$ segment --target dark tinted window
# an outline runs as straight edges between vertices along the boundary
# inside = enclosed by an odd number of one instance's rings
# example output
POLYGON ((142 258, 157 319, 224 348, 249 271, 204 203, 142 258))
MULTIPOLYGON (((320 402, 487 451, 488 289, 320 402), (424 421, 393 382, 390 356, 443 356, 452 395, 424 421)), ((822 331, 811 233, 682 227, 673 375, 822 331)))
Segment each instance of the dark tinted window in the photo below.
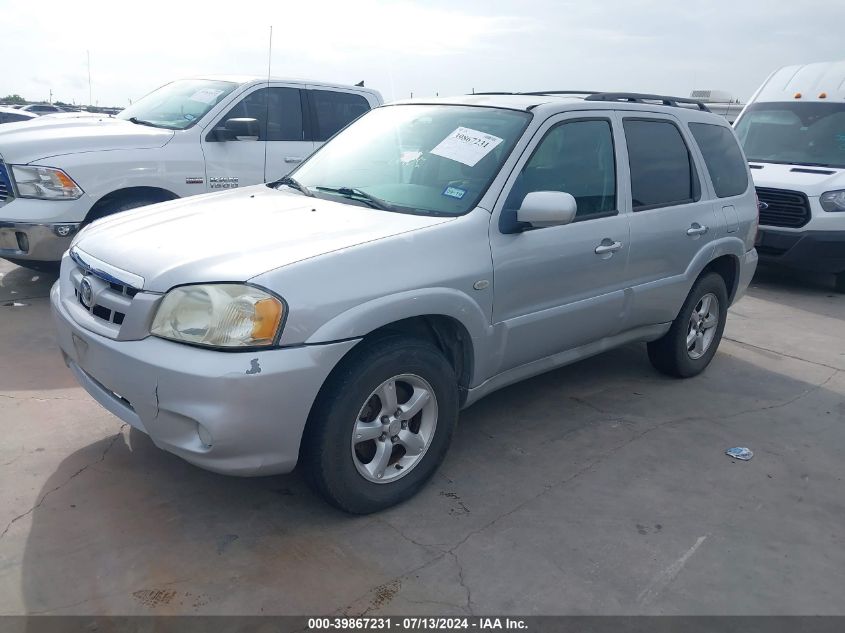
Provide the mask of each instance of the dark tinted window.
POLYGON ((302 110, 299 89, 291 88, 262 88, 251 93, 244 98, 227 113, 223 121, 233 118, 253 118, 258 121, 259 135, 259 140, 280 141, 300 141, 304 139, 302 110), (268 90, 270 99, 269 108, 267 101, 268 90))
POLYGON ((370 107, 366 99, 359 95, 348 93, 323 90, 312 90, 314 107, 316 112, 315 141, 324 141, 333 135, 352 121, 368 111, 370 107))
POLYGON ((8 123, 29 120, 32 118, 24 115, 12 113, 0 113, 0 123, 8 123))
POLYGON ((718 125, 695 123, 691 123, 689 127, 701 151, 716 192, 719 198, 739 195, 745 192, 748 186, 747 165, 733 134, 728 128, 718 125))
POLYGON ((690 154, 678 128, 670 121, 625 119, 623 123, 626 137, 631 175, 632 201, 634 210, 687 203, 699 199, 699 182, 690 154))
POLYGON ((576 218, 616 211, 616 178, 613 139, 610 122, 606 120, 588 120, 563 123, 551 129, 537 147, 516 181, 506 203, 506 209, 518 209, 527 193, 535 191, 560 191, 570 193, 576 200, 578 207, 576 218))

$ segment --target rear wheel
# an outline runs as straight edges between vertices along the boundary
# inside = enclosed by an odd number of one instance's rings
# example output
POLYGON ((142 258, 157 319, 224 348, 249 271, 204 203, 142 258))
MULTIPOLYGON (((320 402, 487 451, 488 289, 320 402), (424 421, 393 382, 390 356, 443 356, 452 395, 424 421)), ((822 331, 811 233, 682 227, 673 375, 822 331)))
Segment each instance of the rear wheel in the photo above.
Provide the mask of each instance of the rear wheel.
POLYGON ((835 289, 841 293, 845 293, 845 271, 835 274, 835 289))
POLYGON ((322 388, 309 419, 303 442, 302 460, 306 476, 314 488, 336 507, 355 514, 365 514, 381 510, 406 500, 418 492, 435 471, 446 454, 458 416, 458 397, 457 380, 450 364, 435 347, 424 341, 397 335, 390 335, 371 342, 366 341, 338 366, 322 388))
POLYGON ((724 280, 718 273, 709 273, 696 281, 679 313, 668 332, 662 338, 648 344, 648 355, 654 367, 665 374, 677 377, 691 377, 697 375, 708 366, 716 352, 722 336, 727 317, 728 299, 724 280))

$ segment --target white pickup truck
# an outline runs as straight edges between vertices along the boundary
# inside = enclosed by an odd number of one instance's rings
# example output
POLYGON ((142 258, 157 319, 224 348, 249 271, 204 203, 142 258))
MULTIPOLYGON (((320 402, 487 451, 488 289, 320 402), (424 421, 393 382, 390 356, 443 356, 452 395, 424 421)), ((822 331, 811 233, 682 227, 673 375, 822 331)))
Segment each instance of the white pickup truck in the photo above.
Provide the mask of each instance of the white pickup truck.
POLYGON ((46 118, 0 127, 0 258, 37 269, 58 262, 78 230, 87 223, 113 213, 166 200, 274 180, 286 174, 337 131, 383 101, 379 92, 362 87, 277 79, 221 76, 176 80, 147 95, 115 117, 46 118))

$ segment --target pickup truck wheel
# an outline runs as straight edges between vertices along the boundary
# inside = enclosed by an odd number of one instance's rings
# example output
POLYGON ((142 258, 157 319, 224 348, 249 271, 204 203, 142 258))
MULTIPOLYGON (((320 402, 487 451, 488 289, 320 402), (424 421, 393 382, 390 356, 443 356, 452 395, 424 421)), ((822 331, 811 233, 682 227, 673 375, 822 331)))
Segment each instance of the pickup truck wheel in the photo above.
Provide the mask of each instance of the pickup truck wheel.
POLYGON ((835 274, 835 288, 837 292, 841 293, 845 293, 845 271, 835 274))
POLYGON ((322 388, 309 419, 303 442, 302 458, 306 476, 313 487, 333 505, 349 513, 364 514, 379 511, 406 500, 416 494, 434 473, 446 454, 458 416, 458 387, 454 370, 438 349, 424 341, 397 335, 390 335, 371 342, 365 341, 341 362, 322 388))
POLYGON ((82 227, 86 226, 94 221, 120 212, 154 204, 165 201, 161 198, 147 195, 121 199, 119 199, 114 202, 108 203, 89 214, 89 215, 82 224, 82 227))
POLYGON ((716 352, 721 339, 726 322, 728 303, 727 293, 724 279, 716 273, 709 273, 696 281, 678 315, 666 335, 659 339, 648 344, 648 355, 653 366, 661 372, 672 376, 685 378, 697 375, 708 366, 716 352))

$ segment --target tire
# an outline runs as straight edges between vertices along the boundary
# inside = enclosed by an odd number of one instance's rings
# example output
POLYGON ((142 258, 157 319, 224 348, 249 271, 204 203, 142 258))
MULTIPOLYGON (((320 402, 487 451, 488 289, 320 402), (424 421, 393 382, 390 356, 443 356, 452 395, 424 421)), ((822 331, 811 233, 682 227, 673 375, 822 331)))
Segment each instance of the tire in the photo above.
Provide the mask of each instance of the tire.
POLYGON ((6 258, 6 260, 18 266, 26 268, 35 271, 55 275, 59 273, 61 261, 55 261, 29 260, 24 259, 6 258))
POLYGON ((107 204, 91 213, 80 226, 80 229, 95 221, 108 216, 121 212, 166 201, 165 199, 147 195, 121 199, 107 204))
POLYGON ((448 450, 457 420, 459 407, 458 384, 453 368, 437 348, 425 341, 400 335, 387 335, 371 341, 364 341, 342 360, 321 389, 307 423, 300 457, 306 478, 315 490, 337 508, 353 514, 367 514, 388 508, 414 496, 438 468, 448 450), (398 409, 418 398, 425 403, 414 415, 388 415, 391 379, 398 409))
POLYGON ((836 291, 840 293, 845 293, 845 271, 835 274, 834 282, 834 286, 836 291))
POLYGON ((686 378, 699 374, 708 366, 716 352, 725 327, 728 307, 728 297, 724 280, 718 273, 708 273, 696 281, 669 331, 661 338, 648 344, 648 355, 653 366, 662 373, 675 377, 686 378), (701 319, 703 310, 713 317, 708 328, 708 318, 701 319), (691 346, 687 344, 690 339, 694 340, 691 346), (709 301, 708 306, 703 305, 705 300, 709 301), (697 314, 694 321, 694 310, 697 314))

